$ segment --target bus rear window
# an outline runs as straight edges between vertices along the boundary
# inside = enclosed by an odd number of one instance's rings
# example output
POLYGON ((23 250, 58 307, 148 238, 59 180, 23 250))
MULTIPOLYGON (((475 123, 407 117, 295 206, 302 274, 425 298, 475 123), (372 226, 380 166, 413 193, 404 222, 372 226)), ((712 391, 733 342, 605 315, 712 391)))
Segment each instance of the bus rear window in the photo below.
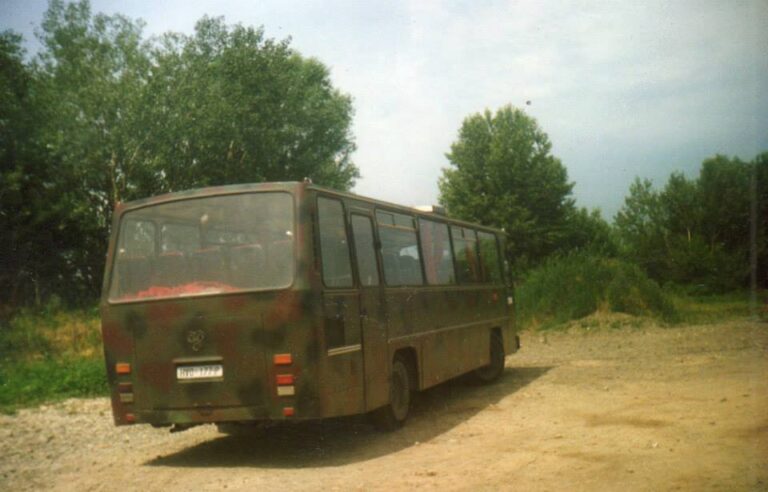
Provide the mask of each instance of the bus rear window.
POLYGON ((294 217, 292 196, 283 192, 264 192, 189 199, 146 207, 126 213, 121 220, 110 286, 110 301, 126 301, 224 293, 257 289, 274 289, 287 287, 292 283, 294 272, 294 217))

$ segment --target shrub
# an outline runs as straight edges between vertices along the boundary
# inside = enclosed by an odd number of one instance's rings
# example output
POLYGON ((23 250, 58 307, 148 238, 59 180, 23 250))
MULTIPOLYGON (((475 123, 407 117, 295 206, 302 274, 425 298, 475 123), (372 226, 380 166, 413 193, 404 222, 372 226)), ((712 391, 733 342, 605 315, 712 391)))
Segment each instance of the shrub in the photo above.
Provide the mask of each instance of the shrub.
POLYGON ((103 360, 94 358, 74 358, 70 359, 61 359, 17 362, 0 364, 0 412, 10 412, 19 407, 32 405, 47 401, 53 401, 71 397, 82 397, 106 395, 108 390, 103 360))
POLYGON ((549 259, 541 266, 528 273, 516 293, 518 319, 521 325, 545 328, 587 316, 599 310, 609 310, 639 316, 647 316, 669 321, 676 321, 678 316, 674 305, 657 283, 647 277, 638 266, 619 260, 604 258, 584 251, 549 259))

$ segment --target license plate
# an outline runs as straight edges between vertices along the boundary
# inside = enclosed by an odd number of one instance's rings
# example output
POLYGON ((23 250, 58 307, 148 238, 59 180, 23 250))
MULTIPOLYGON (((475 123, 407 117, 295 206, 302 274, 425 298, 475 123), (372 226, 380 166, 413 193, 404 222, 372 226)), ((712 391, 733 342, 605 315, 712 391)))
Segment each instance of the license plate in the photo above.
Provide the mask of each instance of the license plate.
POLYGON ((223 366, 220 364, 212 364, 208 365, 186 366, 177 366, 177 379, 182 380, 200 379, 219 378, 223 377, 223 366))

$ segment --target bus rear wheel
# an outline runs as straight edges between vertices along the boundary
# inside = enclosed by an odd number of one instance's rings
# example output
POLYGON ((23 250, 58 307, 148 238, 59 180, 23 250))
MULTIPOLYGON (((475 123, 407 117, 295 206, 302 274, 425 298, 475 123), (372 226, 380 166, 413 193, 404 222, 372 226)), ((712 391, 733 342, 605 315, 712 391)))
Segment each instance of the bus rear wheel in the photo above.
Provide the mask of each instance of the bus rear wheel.
POLYGON ((473 374, 476 380, 482 383, 490 383, 498 379, 503 373, 505 365, 505 355, 503 343, 500 335, 494 331, 490 337, 490 363, 486 366, 476 369, 473 374))
POLYGON ((410 381, 407 363, 400 357, 396 357, 393 361, 390 382, 389 403, 383 407, 376 410, 371 414, 374 425, 381 430, 388 431, 393 431, 402 427, 410 412, 411 392, 410 381))

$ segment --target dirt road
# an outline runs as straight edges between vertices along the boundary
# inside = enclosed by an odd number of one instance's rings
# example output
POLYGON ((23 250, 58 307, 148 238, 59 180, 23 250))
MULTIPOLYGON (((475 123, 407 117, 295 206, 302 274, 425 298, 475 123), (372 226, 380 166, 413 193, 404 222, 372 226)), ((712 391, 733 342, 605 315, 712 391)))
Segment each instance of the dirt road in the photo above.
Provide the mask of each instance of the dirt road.
POLYGON ((112 428, 107 399, 75 400, 0 417, 0 489, 123 490, 410 490, 768 490, 768 324, 743 321, 716 325, 669 328, 575 330, 568 333, 524 334, 522 351, 507 359, 508 369, 499 384, 478 387, 455 381, 421 394, 405 429, 389 434, 378 433, 358 418, 305 425, 271 428, 253 436, 224 436, 210 425, 175 434, 146 427, 112 428))

